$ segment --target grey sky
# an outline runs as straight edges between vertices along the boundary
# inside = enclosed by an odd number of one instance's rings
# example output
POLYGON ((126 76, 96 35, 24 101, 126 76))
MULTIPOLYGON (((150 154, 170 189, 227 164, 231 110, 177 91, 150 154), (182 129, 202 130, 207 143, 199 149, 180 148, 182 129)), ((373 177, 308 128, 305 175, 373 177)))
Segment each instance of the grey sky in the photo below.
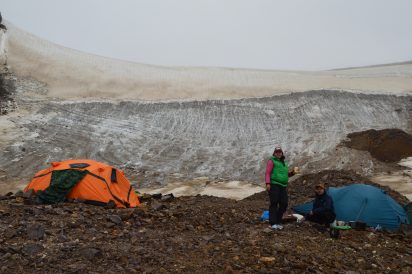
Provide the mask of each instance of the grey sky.
POLYGON ((265 0, 76 0, 59 1, 55 0, 0 0, 0 8, 3 18, 28 31, 58 44, 95 54, 143 63, 162 65, 238 67, 249 68, 299 70, 313 70, 386 63, 412 60, 412 1, 408 0, 265 0))

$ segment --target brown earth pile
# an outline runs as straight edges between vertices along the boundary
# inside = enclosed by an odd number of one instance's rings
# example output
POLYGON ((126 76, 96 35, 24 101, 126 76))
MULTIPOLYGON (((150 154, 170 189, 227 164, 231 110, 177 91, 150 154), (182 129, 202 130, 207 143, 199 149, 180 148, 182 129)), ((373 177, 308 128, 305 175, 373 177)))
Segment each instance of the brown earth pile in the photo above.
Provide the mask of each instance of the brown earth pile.
MULTIPOLYGON (((288 272, 294 273, 309 272, 340 273, 355 270, 361 272, 410 273, 412 269, 412 238, 401 233, 366 231, 344 231, 339 239, 331 239, 327 233, 308 223, 287 223, 283 231, 270 231, 266 223, 260 223, 259 217, 268 204, 266 193, 260 193, 240 201, 206 196, 184 197, 179 198, 147 196, 143 197, 143 205, 136 209, 107 209, 79 203, 67 203, 55 205, 27 205, 28 200, 22 197, 4 196, 0 202, 0 273, 40 272, 51 273, 103 273, 153 273, 181 272, 188 273, 220 273, 247 272, 269 273, 288 272)), ((358 181, 361 177, 357 175, 336 171, 313 175, 303 176, 290 185, 291 205, 310 199, 314 183, 321 179, 339 184, 348 184, 351 179, 358 181)))
POLYGON ((354 149, 368 151, 375 158, 383 162, 397 162, 405 158, 412 156, 412 135, 409 134, 399 129, 393 129, 375 130, 371 129, 366 131, 351 133, 346 136, 351 140, 343 142, 343 145, 354 149))

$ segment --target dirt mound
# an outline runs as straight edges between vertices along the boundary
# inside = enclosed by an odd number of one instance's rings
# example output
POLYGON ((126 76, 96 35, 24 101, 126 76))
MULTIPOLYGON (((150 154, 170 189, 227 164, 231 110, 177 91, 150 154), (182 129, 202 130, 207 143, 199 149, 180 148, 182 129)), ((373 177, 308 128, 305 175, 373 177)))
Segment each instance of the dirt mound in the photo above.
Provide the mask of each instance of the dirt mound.
POLYGON ((383 162, 397 162, 405 158, 412 156, 412 136, 399 129, 394 129, 374 130, 370 130, 348 134, 349 141, 344 141, 343 145, 354 149, 368 151, 375 158, 383 162))
MULTIPOLYGON (((207 196, 183 197, 178 198, 149 196, 142 197, 143 206, 136 209, 107 209, 79 203, 69 203, 54 205, 28 205, 23 197, 3 196, 0 201, 0 272, 9 273, 36 272, 48 273, 101 272, 139 273, 146 272, 165 273, 169 272, 192 273, 197 272, 210 273, 257 272, 261 273, 276 272, 344 272, 354 270, 361 272, 412 272, 412 242, 410 237, 398 233, 363 231, 344 231, 339 240, 332 240, 328 235, 309 223, 298 224, 292 223, 286 224, 283 231, 269 231, 266 224, 259 221, 260 214, 267 208, 267 195, 258 194, 240 201, 207 196)), ((305 185, 297 180, 290 185, 291 203, 307 199, 312 191, 312 175, 307 175, 305 185)), ((344 181, 343 172, 319 174, 325 176, 344 181)))

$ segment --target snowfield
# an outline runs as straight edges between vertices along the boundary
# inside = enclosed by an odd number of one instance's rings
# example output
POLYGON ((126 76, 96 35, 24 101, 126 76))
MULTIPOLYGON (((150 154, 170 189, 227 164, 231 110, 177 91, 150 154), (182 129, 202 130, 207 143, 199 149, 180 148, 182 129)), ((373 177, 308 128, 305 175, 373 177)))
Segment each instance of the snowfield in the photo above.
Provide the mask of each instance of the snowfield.
MULTIPOLYGON (((0 49, 11 73, 6 77, 15 82, 16 110, 0 117, 0 181, 14 186, 25 183, 37 171, 51 162, 72 158, 90 158, 123 168, 130 179, 140 187, 159 189, 170 183, 183 182, 189 179, 206 177, 213 181, 247 181, 262 185, 265 165, 276 143, 282 145, 291 164, 300 166, 305 173, 327 169, 350 169, 369 177, 385 169, 385 165, 372 159, 369 154, 338 146, 348 133, 370 129, 398 128, 412 133, 412 63, 405 63, 327 71, 308 72, 251 70, 222 68, 163 67, 132 63, 83 53, 42 40, 7 23, 8 31, 0 33, 0 49)), ((199 193, 215 193, 213 189, 200 188, 199 193)))

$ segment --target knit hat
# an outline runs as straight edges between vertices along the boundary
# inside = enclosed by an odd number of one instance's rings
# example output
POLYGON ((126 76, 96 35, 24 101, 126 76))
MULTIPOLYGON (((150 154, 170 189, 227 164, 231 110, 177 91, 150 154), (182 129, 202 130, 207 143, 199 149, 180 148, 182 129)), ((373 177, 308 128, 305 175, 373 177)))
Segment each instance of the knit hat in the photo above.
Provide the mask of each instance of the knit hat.
POLYGON ((281 151, 283 154, 283 151, 280 145, 276 145, 274 151, 274 152, 279 151, 281 151))

